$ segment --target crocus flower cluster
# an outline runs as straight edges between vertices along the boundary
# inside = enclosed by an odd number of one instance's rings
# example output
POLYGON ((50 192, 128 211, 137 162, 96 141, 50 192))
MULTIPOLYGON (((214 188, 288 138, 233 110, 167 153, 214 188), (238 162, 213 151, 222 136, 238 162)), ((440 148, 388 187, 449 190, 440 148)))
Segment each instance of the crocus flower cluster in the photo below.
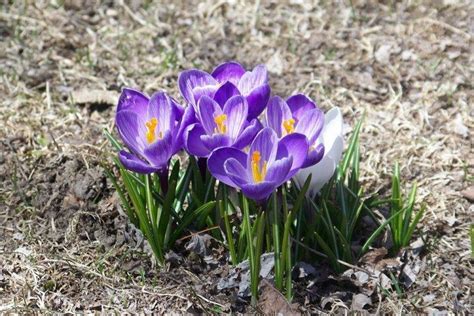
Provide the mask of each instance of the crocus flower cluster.
POLYGON ((146 174, 155 172, 166 173, 171 157, 183 148, 191 155, 207 160, 208 169, 215 178, 230 186, 241 190, 248 197, 258 201, 266 200, 275 189, 297 174, 296 179, 299 183, 304 176, 313 173, 313 181, 317 181, 319 172, 333 173, 332 162, 339 158, 342 151, 342 135, 328 135, 321 140, 321 132, 325 130, 325 116, 311 99, 299 93, 285 100, 278 96, 272 97, 265 65, 260 65, 249 71, 236 62, 228 62, 216 67, 212 73, 194 69, 181 72, 178 81, 181 95, 185 101, 185 106, 181 106, 177 101, 163 92, 156 93, 149 98, 140 92, 132 89, 124 89, 118 103, 116 118, 117 130, 129 151, 122 150, 119 154, 120 161, 129 170, 146 174), (325 163, 325 171, 310 169, 323 159, 331 161, 325 163), (331 149, 330 156, 325 154, 325 147, 331 149), (337 145, 331 144, 336 139, 337 145))

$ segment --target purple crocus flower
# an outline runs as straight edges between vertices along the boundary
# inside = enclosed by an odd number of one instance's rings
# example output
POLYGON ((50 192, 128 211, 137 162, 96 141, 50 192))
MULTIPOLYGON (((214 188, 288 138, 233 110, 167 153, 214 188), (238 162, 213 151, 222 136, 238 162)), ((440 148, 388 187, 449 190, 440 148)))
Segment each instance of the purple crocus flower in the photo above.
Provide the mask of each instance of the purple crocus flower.
POLYGON ((305 135, 309 144, 308 152, 302 169, 315 164, 321 160, 324 154, 324 147, 319 138, 322 129, 324 124, 324 115, 322 111, 318 109, 314 102, 303 94, 298 94, 291 97, 286 101, 277 96, 272 97, 269 102, 266 111, 266 116, 265 125, 271 128, 275 131, 279 138, 295 133, 301 134, 305 135))
POLYGON ((119 159, 126 169, 140 173, 147 174, 158 171, 162 172, 166 170, 171 156, 181 149, 182 145, 183 120, 183 109, 171 98, 166 93, 162 92, 156 93, 149 98, 140 92, 135 90, 127 88, 123 90, 118 103, 116 117, 116 126, 119 134, 126 145, 130 152, 123 150, 119 152, 119 159))
MULTIPOLYGON (((205 95, 199 99, 195 116, 197 122, 188 126, 184 134, 184 145, 189 153, 198 157, 208 157, 211 152, 216 148, 226 146, 230 147, 243 148, 249 144, 262 127, 260 122, 254 118, 250 123, 247 121, 248 113, 248 105, 246 99, 241 96, 234 96, 228 99, 222 109, 216 101, 205 95)), ((187 112, 192 111, 193 107, 188 107, 187 112)))
POLYGON ((227 62, 215 68, 212 74, 199 70, 195 69, 184 71, 180 74, 178 81, 181 93, 185 100, 194 107, 196 111, 199 100, 203 96, 207 96, 214 99, 222 108, 230 97, 237 95, 241 95, 246 98, 248 105, 248 121, 252 120, 262 113, 268 101, 270 94, 270 87, 268 83, 268 75, 265 65, 258 65, 251 71, 246 71, 238 62, 227 62))
POLYGON ((309 145, 305 136, 297 133, 285 136, 280 141, 275 131, 270 128, 264 128, 257 135, 251 144, 248 152, 242 151, 238 149, 230 147, 223 147, 216 150, 211 154, 208 160, 208 168, 212 175, 220 181, 235 188, 240 188, 246 196, 257 201, 262 201, 268 198, 275 189, 282 184, 290 179, 301 167, 305 160, 309 145))

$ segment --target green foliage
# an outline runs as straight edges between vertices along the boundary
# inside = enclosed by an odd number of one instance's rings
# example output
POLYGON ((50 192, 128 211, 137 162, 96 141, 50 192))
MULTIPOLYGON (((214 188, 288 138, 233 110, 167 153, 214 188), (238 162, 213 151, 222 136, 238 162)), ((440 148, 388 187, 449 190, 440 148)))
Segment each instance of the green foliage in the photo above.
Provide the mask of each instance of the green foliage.
MULTIPOLYGON (((362 120, 356 124, 347 149, 333 177, 323 188, 317 198, 308 198, 306 194, 310 186, 311 176, 300 190, 294 183, 282 185, 268 201, 257 203, 221 183, 216 190, 216 181, 206 168, 205 161, 189 157, 187 167, 182 169, 178 160, 171 162, 171 173, 142 175, 126 170, 114 156, 114 170, 105 167, 107 174, 119 195, 124 209, 133 224, 141 230, 151 247, 159 264, 164 263, 164 254, 186 231, 214 228, 211 233, 218 240, 222 240, 228 248, 231 264, 236 265, 245 260, 249 261, 250 271, 252 303, 257 303, 261 253, 273 252, 275 261, 274 272, 276 288, 285 293, 288 300, 292 299, 292 284, 291 273, 294 262, 302 260, 310 262, 314 259, 324 259, 338 272, 345 270, 348 263, 355 263, 384 231, 390 229, 393 241, 392 254, 408 244, 423 213, 424 207, 415 213, 416 183, 406 198, 401 191, 399 167, 395 165, 390 199, 383 199, 377 194, 366 194, 360 182, 360 157, 359 138, 362 120), (372 231, 367 232, 367 228, 362 229, 360 221, 363 216, 369 216, 375 224, 372 231), (373 211, 383 207, 390 210, 389 218, 380 220, 373 211), (360 239, 366 239, 361 246, 360 239)), ((106 136, 117 151, 123 148, 109 132, 105 131, 106 136)), ((471 227, 471 238, 474 239, 471 227)))
POLYGON ((403 200, 400 191, 399 174, 394 175, 392 186, 392 197, 388 200, 383 200, 376 194, 366 195, 359 181, 360 170, 359 166, 360 160, 359 138, 362 120, 357 123, 350 140, 348 147, 333 177, 322 189, 319 196, 313 199, 307 198, 305 202, 305 210, 297 224, 299 232, 296 237, 306 246, 302 255, 298 244, 295 255, 299 259, 306 259, 315 257, 324 257, 336 272, 343 272, 347 267, 347 263, 355 263, 370 247, 380 234, 390 227, 395 242, 391 252, 396 252, 409 243, 417 224, 423 215, 424 207, 412 218, 416 194, 416 184, 413 188, 407 200, 403 200), (375 224, 374 230, 368 232, 362 247, 358 247, 357 240, 361 238, 362 230, 360 226, 360 219, 367 214, 375 224), (374 213, 375 209, 387 204, 391 205, 391 211, 388 219, 380 221, 374 213))
MULTIPOLYGON (((164 262, 164 255, 167 250, 172 248, 175 242, 199 219, 207 218, 215 206, 215 202, 206 198, 206 191, 202 197, 200 192, 189 192, 192 176, 196 169, 191 165, 182 173, 178 159, 174 162, 170 173, 146 175, 137 174, 125 169, 117 158, 113 157, 113 162, 120 176, 120 180, 110 168, 104 166, 107 175, 118 193, 124 209, 133 224, 140 229, 149 243, 157 261, 161 266, 164 262)), ((109 132, 105 131, 106 136, 116 150, 121 150, 121 146, 109 132)))
POLYGON ((400 178, 400 170, 397 162, 394 167, 392 178, 392 192, 390 204, 391 205, 390 212, 391 219, 390 224, 391 235, 392 235, 393 246, 391 250, 393 253, 397 253, 401 248, 408 245, 415 230, 416 226, 424 214, 425 206, 422 206, 415 214, 414 211, 417 188, 416 182, 413 186, 408 196, 409 197, 404 197, 401 191, 400 178))

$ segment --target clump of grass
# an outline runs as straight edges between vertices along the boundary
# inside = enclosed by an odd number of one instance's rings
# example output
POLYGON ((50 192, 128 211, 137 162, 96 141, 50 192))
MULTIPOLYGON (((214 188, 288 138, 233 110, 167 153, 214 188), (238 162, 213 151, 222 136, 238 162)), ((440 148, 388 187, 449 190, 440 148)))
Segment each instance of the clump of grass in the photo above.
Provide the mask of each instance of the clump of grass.
POLYGON ((296 226, 297 232, 297 238, 305 247, 300 254, 299 244, 296 245, 296 258, 303 259, 322 257, 327 260, 335 271, 341 272, 347 269, 347 263, 353 264, 368 250, 380 234, 389 229, 392 235, 393 243, 391 250, 393 254, 397 253, 401 248, 407 246, 412 237, 417 224, 423 216, 424 207, 415 213, 416 183, 406 199, 401 194, 399 169, 397 163, 392 178, 392 191, 390 199, 384 199, 376 194, 367 194, 359 182, 360 170, 360 157, 359 138, 362 120, 357 123, 350 139, 348 147, 333 177, 322 189, 319 196, 312 198, 307 198, 305 202, 305 212, 300 213, 300 217, 296 226), (387 205, 391 205, 389 217, 383 221, 379 220, 375 214, 375 209, 387 205), (360 225, 360 220, 366 214, 376 223, 372 231, 368 231, 360 225), (358 245, 356 240, 360 239, 361 234, 367 234, 367 238, 363 245, 358 245))
POLYGON ((416 182, 413 186, 408 196, 403 196, 400 183, 400 171, 399 164, 396 163, 393 170, 392 181, 392 192, 390 204, 391 204, 390 213, 392 219, 390 222, 390 227, 392 238, 393 246, 391 250, 395 255, 402 247, 406 247, 409 243, 416 228, 416 226, 424 214, 425 206, 423 205, 418 211, 414 212, 417 187, 416 182))
MULTIPOLYGON (((207 218, 210 211, 215 207, 215 201, 206 199, 200 200, 200 192, 190 192, 190 183, 196 168, 188 167, 182 173, 179 160, 174 161, 167 181, 166 190, 156 174, 148 175, 139 174, 126 170, 117 158, 113 157, 113 163, 120 176, 120 180, 110 168, 104 166, 107 175, 118 193, 124 209, 133 224, 142 231, 152 250, 159 265, 164 265, 165 252, 173 247, 175 243, 190 226, 200 219, 207 218)), ((114 148, 118 151, 122 149, 120 143, 106 129, 105 134, 114 148)))

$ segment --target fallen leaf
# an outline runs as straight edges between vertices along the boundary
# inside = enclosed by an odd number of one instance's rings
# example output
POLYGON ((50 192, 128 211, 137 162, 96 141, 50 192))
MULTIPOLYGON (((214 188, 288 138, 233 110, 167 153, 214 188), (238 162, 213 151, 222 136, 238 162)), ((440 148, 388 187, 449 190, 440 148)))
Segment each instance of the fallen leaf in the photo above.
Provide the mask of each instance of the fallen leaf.
POLYGON ((301 313, 287 301, 285 297, 274 287, 268 282, 264 281, 261 288, 261 294, 259 298, 258 305, 259 309, 263 312, 264 315, 300 315, 301 313))
POLYGON ((382 248, 378 248, 371 250, 361 257, 360 262, 370 265, 374 266, 385 257, 388 253, 387 249, 384 247, 380 247, 382 248))
POLYGON ((351 308, 354 310, 363 310, 366 305, 371 305, 372 303, 371 298, 367 296, 364 294, 357 294, 353 296, 352 301, 351 308))
MULTIPOLYGON (((249 261, 245 260, 234 267, 226 277, 220 279, 217 285, 218 290, 226 289, 235 287, 239 287, 238 294, 241 297, 246 297, 250 296, 250 272, 249 261)), ((272 270, 274 266, 274 256, 273 252, 271 253, 266 253, 261 256, 260 261, 261 268, 260 271, 260 277, 264 279, 269 277, 272 270)))
POLYGON ((185 249, 189 251, 193 252, 203 257, 209 255, 209 248, 211 240, 210 236, 206 234, 202 235, 198 234, 193 234, 189 242, 186 244, 185 249))
POLYGON ((402 271, 400 276, 400 280, 403 285, 407 288, 409 288, 416 280, 416 275, 409 265, 406 265, 402 271))
POLYGON ((311 265, 307 263, 303 262, 298 262, 295 266, 293 272, 293 276, 296 278, 300 278, 298 279, 304 278, 310 275, 316 275, 316 269, 311 265))

